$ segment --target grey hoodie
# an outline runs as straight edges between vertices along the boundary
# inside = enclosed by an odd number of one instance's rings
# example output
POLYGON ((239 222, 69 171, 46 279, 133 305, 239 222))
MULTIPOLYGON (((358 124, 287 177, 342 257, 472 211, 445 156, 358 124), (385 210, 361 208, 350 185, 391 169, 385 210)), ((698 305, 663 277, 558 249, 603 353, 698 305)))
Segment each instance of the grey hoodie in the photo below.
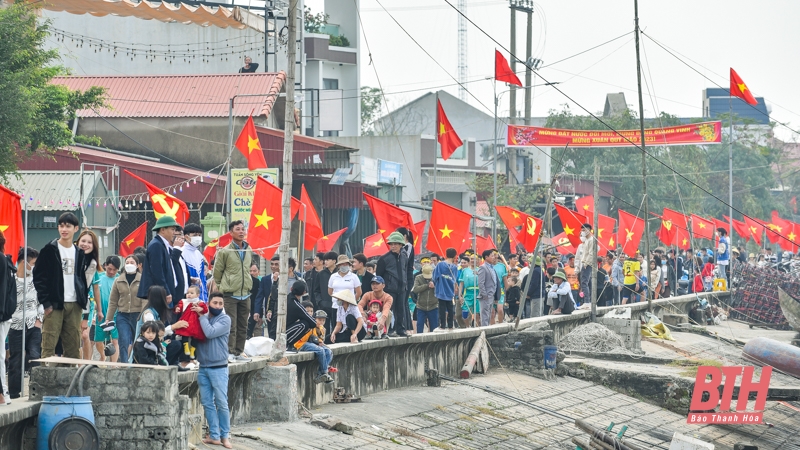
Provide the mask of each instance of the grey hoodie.
POLYGON ((230 332, 231 320, 228 315, 223 312, 217 316, 213 316, 210 314, 199 316, 200 324, 206 337, 205 341, 196 343, 196 357, 201 366, 207 368, 227 366, 228 362, 228 340, 230 332))

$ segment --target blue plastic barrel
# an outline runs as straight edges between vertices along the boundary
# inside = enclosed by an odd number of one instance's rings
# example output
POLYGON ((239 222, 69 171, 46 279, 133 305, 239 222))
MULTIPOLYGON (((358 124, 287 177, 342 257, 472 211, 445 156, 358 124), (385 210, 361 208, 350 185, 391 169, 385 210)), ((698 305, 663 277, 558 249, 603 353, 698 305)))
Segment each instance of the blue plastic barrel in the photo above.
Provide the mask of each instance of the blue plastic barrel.
POLYGON ((95 423, 93 411, 91 404, 91 397, 44 396, 39 412, 38 422, 37 450, 49 450, 48 439, 53 428, 61 421, 67 418, 75 416, 83 417, 88 420, 93 424, 95 423))
POLYGON ((557 353, 558 347, 553 345, 544 345, 544 363, 545 369, 555 369, 557 362, 557 353))

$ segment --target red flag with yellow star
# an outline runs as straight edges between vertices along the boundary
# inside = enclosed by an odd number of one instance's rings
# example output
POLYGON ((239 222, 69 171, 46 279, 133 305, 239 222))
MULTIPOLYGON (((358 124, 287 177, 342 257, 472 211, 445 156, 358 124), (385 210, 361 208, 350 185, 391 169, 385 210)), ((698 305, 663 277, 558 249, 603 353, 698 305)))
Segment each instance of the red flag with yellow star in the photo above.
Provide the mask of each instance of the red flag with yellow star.
POLYGON ((5 187, 0 185, 0 229, 6 241, 5 246, 5 253, 11 255, 13 263, 16 263, 19 250, 24 244, 24 230, 22 220, 21 196, 15 192, 5 187))
POLYGON ((258 177, 257 181, 247 233, 247 240, 249 244, 258 254, 267 259, 271 258, 277 249, 280 241, 282 222, 282 190, 262 177, 258 177))
POLYGON ((119 254, 124 258, 132 254, 136 248, 145 245, 147 233, 148 224, 146 221, 138 227, 121 241, 119 249, 119 254))
POLYGON ((457 249, 459 254, 463 254, 464 252, 472 247, 473 241, 473 234, 470 232, 468 232, 462 241, 462 245, 461 245, 460 249, 457 249))
POLYGON ((676 227, 675 238, 675 245, 680 249, 684 250, 688 250, 691 246, 691 239, 689 233, 689 231, 683 228, 676 227))
POLYGON ((699 238, 713 240, 714 238, 714 224, 713 222, 692 213, 691 218, 691 226, 692 232, 696 238, 699 238))
POLYGON ((450 123, 444 112, 441 102, 437 99, 437 139, 441 147, 441 153, 442 159, 447 160, 463 143, 450 123))
POLYGON ((594 196, 586 196, 575 200, 575 206, 578 212, 586 216, 588 220, 593 220, 594 200, 594 196))
POLYGON ((601 249, 605 251, 614 250, 616 249, 616 236, 614 232, 616 225, 616 220, 610 217, 604 215, 598 214, 598 223, 597 227, 598 243, 601 249))
POLYGON ((762 238, 765 227, 759 222, 747 216, 744 216, 744 222, 747 227, 750 234, 757 245, 761 246, 762 238))
POLYGON ((505 206, 496 206, 495 208, 500 218, 508 229, 516 228, 525 224, 525 217, 527 214, 513 208, 505 206))
POLYGON ((495 249, 497 248, 490 234, 490 236, 485 237, 479 236, 476 237, 476 251, 479 255, 483 253, 483 251, 491 249, 495 249))
POLYGON ((301 220, 305 220, 305 233, 304 246, 305 250, 312 250, 314 246, 324 235, 320 219, 308 194, 304 185, 301 185, 301 192, 300 203, 306 208, 303 210, 298 210, 301 220))
POLYGON ((750 241, 750 231, 745 222, 740 221, 733 219, 732 221, 727 215, 723 215, 724 220, 728 221, 733 223, 733 227, 737 234, 741 237, 746 241, 750 241))
POLYGON ((622 247, 623 252, 630 257, 635 257, 640 242, 645 229, 645 225, 644 220, 622 210, 619 210, 619 224, 617 236, 617 241, 622 247))
POLYGON ((384 237, 384 239, 388 239, 389 235, 400 227, 404 227, 413 232, 417 229, 411 215, 408 211, 402 209, 376 197, 363 192, 363 195, 376 221, 379 231, 384 237))
POLYGON ((348 228, 344 228, 342 229, 324 236, 316 243, 317 248, 317 252, 330 252, 334 247, 339 238, 348 228))
POLYGON ((210 263, 215 257, 217 249, 229 245, 232 240, 230 233, 226 233, 218 238, 214 239, 208 244, 206 246, 203 252, 204 258, 210 263))
POLYGON ((462 246, 464 238, 469 232, 470 223, 472 215, 438 200, 434 199, 429 223, 428 238, 426 242, 426 249, 443 256, 448 248, 452 248, 459 250, 462 246))
POLYGON ((564 230, 564 235, 568 237, 573 246, 577 247, 581 243, 580 238, 580 230, 582 225, 589 222, 585 216, 569 209, 555 202, 556 209, 564 230))
POLYGON ((800 244, 800 224, 795 223, 791 223, 791 228, 786 237, 781 243, 781 248, 789 251, 792 253, 798 253, 798 244, 800 244))
POLYGON ((245 157, 248 163, 248 170, 266 169, 267 166, 263 152, 252 117, 253 116, 249 116, 235 143, 235 145, 245 157))
POLYGON ((189 210, 186 204, 182 201, 143 179, 124 169, 125 173, 144 184, 148 191, 152 205, 154 214, 157 219, 163 216, 169 216, 174 218, 179 225, 184 226, 190 215, 189 210))
POLYGON ((424 220, 419 222, 415 223, 414 239, 414 250, 416 255, 419 255, 421 253, 422 241, 422 237, 424 234, 425 226, 428 221, 424 220))
POLYGON ((741 78, 735 71, 733 68, 730 68, 730 95, 736 97, 742 98, 746 102, 751 105, 756 105, 757 101, 747 86, 741 78))
POLYGON ((368 258, 380 256, 384 254, 389 251, 389 249, 381 233, 375 233, 365 239, 363 252, 362 253, 368 258))

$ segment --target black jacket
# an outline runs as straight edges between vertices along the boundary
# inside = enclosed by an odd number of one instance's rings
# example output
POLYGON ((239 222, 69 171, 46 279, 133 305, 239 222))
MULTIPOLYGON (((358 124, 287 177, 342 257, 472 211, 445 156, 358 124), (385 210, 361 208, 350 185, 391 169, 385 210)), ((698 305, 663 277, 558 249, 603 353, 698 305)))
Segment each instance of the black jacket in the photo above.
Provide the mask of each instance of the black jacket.
POLYGON ((17 303, 17 292, 15 276, 16 268, 11 260, 11 256, 0 254, 0 322, 4 322, 10 320, 16 309, 17 303))
POLYGON ((182 258, 182 250, 177 248, 172 248, 171 258, 172 264, 175 270, 175 277, 177 281, 177 285, 175 289, 177 296, 173 296, 173 301, 171 305, 168 305, 172 308, 176 305, 179 300, 185 297, 184 293, 190 284, 192 282, 188 272, 188 265, 184 262, 185 269, 181 266, 180 261, 182 258))
POLYGON ((547 296, 547 289, 546 285, 547 279, 540 266, 534 266, 523 280, 522 285, 523 287, 527 285, 528 289, 526 297, 529 299, 546 298, 547 296), (532 277, 529 286, 527 280, 529 276, 532 277))
POLYGON ((376 271, 376 275, 383 277, 386 284, 384 290, 391 293, 395 296, 400 293, 401 298, 405 297, 408 290, 408 263, 407 254, 402 250, 398 253, 394 253, 390 251, 380 257, 377 263, 376 271))
MULTIPOLYGON (((367 293, 373 291, 371 286, 374 275, 367 271, 362 275, 356 274, 361 282, 362 296, 367 293)), ((362 299, 356 299, 357 302, 362 299)), ((413 288, 413 282, 412 285, 413 288)))
POLYGON ((328 284, 333 272, 324 267, 321 271, 316 274, 315 278, 313 295, 315 307, 321 309, 331 309, 333 304, 331 296, 328 293, 328 284))
POLYGON ((287 347, 291 346, 301 338, 309 330, 316 327, 316 321, 302 306, 299 300, 293 295, 289 293, 287 300, 287 313, 286 317, 287 339, 287 347), (289 328, 293 330, 289 334, 289 328), (303 324, 300 326, 294 326, 298 324, 303 324))
POLYGON ((266 309, 272 285, 272 272, 262 277, 259 283, 257 295, 256 294, 255 310, 250 312, 251 314, 258 313, 263 318, 266 314, 266 309))
MULTIPOLYGON (((64 284, 62 263, 57 240, 55 239, 42 248, 33 270, 33 281, 39 303, 46 309, 51 307, 55 310, 64 310, 64 284)), ((85 274, 91 262, 90 258, 86 257, 85 253, 73 244, 75 249, 74 282, 77 304, 84 310, 88 303, 88 288, 85 274)))
POLYGON ((307 287, 307 294, 310 300, 314 305, 316 311, 317 309, 316 298, 314 297, 315 285, 318 272, 313 268, 303 273, 303 278, 306 283, 307 287))
POLYGON ((157 341, 151 342, 146 341, 143 337, 139 337, 134 344, 133 349, 133 355, 134 363, 145 365, 159 365, 158 350, 159 343, 157 341))
MULTIPOLYGON (((155 236, 148 245, 144 263, 143 264, 141 280, 137 297, 144 299, 148 298, 148 292, 151 286, 161 286, 165 288, 168 295, 172 295, 173 302, 182 297, 182 292, 178 296, 175 284, 175 279, 173 276, 173 262, 172 257, 163 241, 161 237, 155 236)), ((222 280, 217 280, 219 286, 222 280)), ((176 275, 180 269, 175 271, 176 275)))

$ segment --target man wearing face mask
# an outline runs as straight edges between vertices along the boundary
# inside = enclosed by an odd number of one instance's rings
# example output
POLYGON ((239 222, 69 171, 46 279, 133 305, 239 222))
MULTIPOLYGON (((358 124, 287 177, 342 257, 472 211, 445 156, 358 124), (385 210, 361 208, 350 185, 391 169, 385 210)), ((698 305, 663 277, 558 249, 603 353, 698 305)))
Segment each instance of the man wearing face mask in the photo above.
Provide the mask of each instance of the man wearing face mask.
POLYGON ((581 243, 578 247, 576 253, 576 269, 579 273, 580 289, 583 296, 581 303, 591 302, 591 287, 592 270, 594 262, 593 249, 594 251, 594 236, 592 232, 592 226, 588 223, 582 225, 580 237, 581 243))
POLYGON ((191 282, 187 284, 197 286, 200 290, 200 299, 205 302, 208 298, 208 293, 206 284, 206 273, 208 266, 203 253, 199 250, 202 245, 203 240, 202 235, 202 229, 199 224, 190 223, 185 226, 184 231, 185 244, 183 246, 183 256, 189 275, 191 282))

